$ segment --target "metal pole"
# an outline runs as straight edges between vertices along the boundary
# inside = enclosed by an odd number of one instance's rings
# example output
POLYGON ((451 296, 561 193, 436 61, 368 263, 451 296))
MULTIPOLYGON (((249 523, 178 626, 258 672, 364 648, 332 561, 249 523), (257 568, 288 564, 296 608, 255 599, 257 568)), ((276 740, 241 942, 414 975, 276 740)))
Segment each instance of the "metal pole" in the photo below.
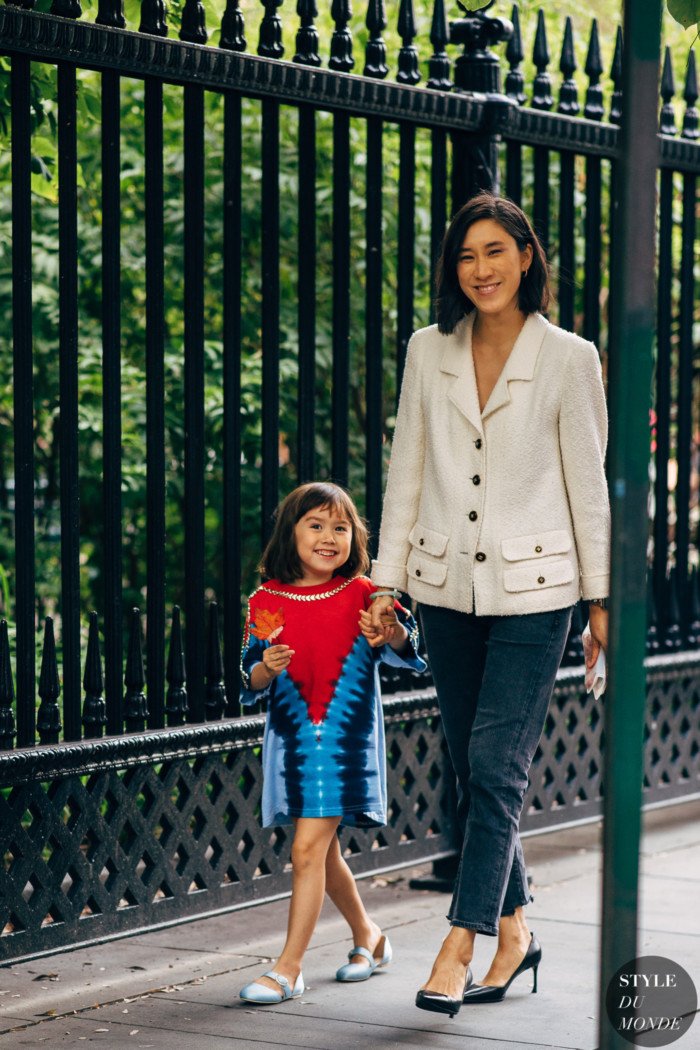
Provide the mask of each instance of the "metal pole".
POLYGON ((605 708, 603 911, 599 1012, 600 1050, 628 1048, 628 1044, 608 1021, 605 1004, 607 985, 619 967, 636 958, 637 949, 638 866, 643 758, 643 730, 645 703, 646 555, 650 399, 655 290, 654 280, 656 187, 658 156, 657 121, 661 15, 660 0, 624 0, 624 104, 621 134, 621 154, 616 170, 613 263, 615 307, 611 325, 609 374, 611 429, 608 468, 612 507, 611 593, 609 679, 605 708))

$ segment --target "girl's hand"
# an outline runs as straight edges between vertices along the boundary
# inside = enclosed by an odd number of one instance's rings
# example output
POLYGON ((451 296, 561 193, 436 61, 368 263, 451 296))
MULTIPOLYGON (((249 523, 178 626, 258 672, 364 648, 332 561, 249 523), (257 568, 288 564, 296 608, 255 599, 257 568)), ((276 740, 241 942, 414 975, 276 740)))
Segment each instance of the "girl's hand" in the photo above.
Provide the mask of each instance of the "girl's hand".
POLYGON ((270 680, 278 676, 288 667, 290 663, 295 651, 285 644, 271 645, 263 651, 262 662, 270 680))
POLYGON ((593 667, 597 661, 601 646, 607 653, 609 615, 607 610, 595 605, 589 605, 589 625, 591 636, 591 645, 585 647, 585 661, 587 669, 593 667))
POLYGON ((378 622, 377 626, 373 623, 372 610, 360 610, 360 628, 361 632, 371 647, 378 647, 388 642, 393 645, 399 644, 404 641, 406 634, 405 628, 400 624, 392 602, 387 608, 383 609, 377 618, 378 622))
MULTIPOLYGON (((381 635, 383 641, 389 641, 389 627, 396 622, 396 618, 394 610, 394 601, 392 597, 388 595, 383 595, 371 602, 369 610, 362 610, 360 623, 362 628, 362 614, 367 615, 374 631, 374 636, 381 635), (390 617, 389 621, 382 618, 388 614, 390 617)), ((364 630, 361 632, 370 640, 364 630)), ((374 642, 375 645, 383 643, 380 642, 374 642)))

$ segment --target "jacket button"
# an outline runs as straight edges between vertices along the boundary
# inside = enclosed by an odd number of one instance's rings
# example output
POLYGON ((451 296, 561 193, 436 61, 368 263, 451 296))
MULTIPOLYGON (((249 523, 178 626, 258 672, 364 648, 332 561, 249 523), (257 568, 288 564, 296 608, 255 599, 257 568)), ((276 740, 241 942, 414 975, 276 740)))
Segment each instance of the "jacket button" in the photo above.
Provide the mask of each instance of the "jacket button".
POLYGON ((478 515, 476 511, 471 511, 468 516, 470 521, 476 521, 478 517, 478 515))
POLYGON ((542 551, 542 547, 541 545, 537 545, 536 547, 535 545, 535 552, 537 553, 541 553, 542 551))
POLYGON ((416 568, 415 573, 416 577, 420 577, 421 575, 421 570, 417 569, 416 568))
POLYGON ((478 486, 479 485, 481 480, 479 475, 475 474, 472 478, 473 484, 478 486))
POLYGON ((478 451, 482 448, 482 440, 483 439, 479 438, 475 440, 475 446, 478 451))
POLYGON ((538 583, 541 584, 545 583, 545 579, 543 576, 539 576, 541 577, 538 577, 538 583))
POLYGON ((419 544, 422 545, 424 545, 424 539, 422 536, 419 540, 419 544))
POLYGON ((479 562, 483 562, 487 559, 485 553, 481 552, 477 552, 475 556, 476 560, 479 562))

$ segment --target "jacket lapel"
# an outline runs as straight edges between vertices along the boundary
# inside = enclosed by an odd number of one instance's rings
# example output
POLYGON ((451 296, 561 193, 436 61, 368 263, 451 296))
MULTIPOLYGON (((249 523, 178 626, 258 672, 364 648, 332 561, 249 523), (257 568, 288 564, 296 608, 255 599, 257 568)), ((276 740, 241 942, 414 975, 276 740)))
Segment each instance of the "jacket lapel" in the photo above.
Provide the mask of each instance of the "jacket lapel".
POLYGON ((509 385, 513 380, 529 381, 533 378, 540 348, 544 338, 548 322, 539 314, 533 314, 528 316, 498 379, 481 414, 482 421, 512 400, 509 385))
POLYGON ((459 322, 455 330, 447 339, 447 345, 444 349, 440 367, 442 371, 455 377, 448 394, 449 398, 477 431, 483 435, 482 421, 472 355, 471 336, 474 315, 470 314, 464 320, 459 322))

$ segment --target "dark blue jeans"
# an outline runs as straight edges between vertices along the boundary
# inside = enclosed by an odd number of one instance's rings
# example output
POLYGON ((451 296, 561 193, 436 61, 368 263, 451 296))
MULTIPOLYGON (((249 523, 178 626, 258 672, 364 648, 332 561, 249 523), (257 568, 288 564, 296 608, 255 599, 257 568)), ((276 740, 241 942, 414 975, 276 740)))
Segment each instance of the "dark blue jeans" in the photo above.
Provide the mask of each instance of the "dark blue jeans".
POLYGON ((461 859, 448 918, 453 925, 496 936, 499 919, 531 900, 518 828, 529 770, 542 730, 571 621, 571 608, 517 616, 479 616, 421 604, 420 612, 431 672, 436 688, 445 735, 458 783, 458 820, 464 834, 461 859))

